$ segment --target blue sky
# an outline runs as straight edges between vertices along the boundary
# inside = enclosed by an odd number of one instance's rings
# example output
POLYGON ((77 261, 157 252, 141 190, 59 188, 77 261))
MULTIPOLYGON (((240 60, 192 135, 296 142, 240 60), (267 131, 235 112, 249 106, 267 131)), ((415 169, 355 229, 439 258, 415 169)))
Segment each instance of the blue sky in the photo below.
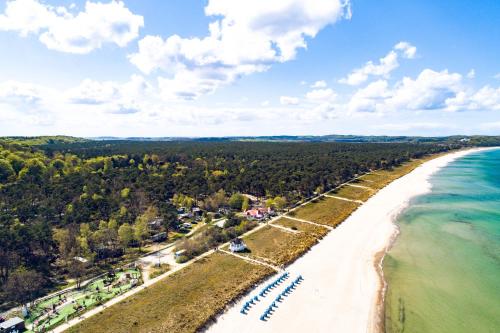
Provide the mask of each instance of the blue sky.
POLYGON ((500 1, 455 1, 283 0, 272 2, 262 0, 152 1, 63 1, 13 0, 0 3, 0 135, 26 135, 59 134, 82 136, 201 136, 303 134, 313 135, 334 134, 441 135, 460 134, 500 134, 500 22, 500 1))

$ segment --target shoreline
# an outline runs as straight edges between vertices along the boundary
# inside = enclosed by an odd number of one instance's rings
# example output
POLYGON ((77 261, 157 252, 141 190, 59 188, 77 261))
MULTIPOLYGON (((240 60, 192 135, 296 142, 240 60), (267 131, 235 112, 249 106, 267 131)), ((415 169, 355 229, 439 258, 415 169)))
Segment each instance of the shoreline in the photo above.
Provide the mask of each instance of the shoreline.
MULTIPOLYGON (((395 180, 379 191, 362 205, 337 228, 326 236, 306 254, 287 267, 292 277, 300 274, 304 276, 304 280, 291 296, 281 303, 269 320, 264 322, 258 319, 261 313, 280 291, 274 291, 246 315, 239 314, 239 309, 248 297, 237 301, 211 325, 204 330, 208 332, 266 332, 287 331, 291 332, 314 331, 331 331, 369 333, 381 333, 384 325, 384 301, 386 285, 383 275, 383 259, 398 235, 398 228, 395 222, 400 213, 410 205, 410 200, 431 190, 431 185, 428 180, 434 173, 454 160, 473 152, 484 150, 489 148, 473 148, 466 150, 452 152, 425 162, 409 173, 395 180)), ((268 280, 246 294, 253 296, 268 280)))
POLYGON ((368 325, 367 333, 385 333, 385 300, 388 284, 384 277, 383 264, 385 257, 397 240, 400 233, 400 229, 397 223, 397 219, 406 208, 410 205, 410 201, 419 196, 427 194, 432 191, 432 185, 429 180, 434 174, 454 161, 472 153, 496 149, 499 147, 478 147, 449 153, 431 160, 424 163, 408 174, 400 178, 403 178, 410 175, 414 172, 421 168, 429 168, 422 180, 428 188, 421 193, 409 197, 407 201, 403 203, 401 209, 398 213, 391 217, 390 221, 394 226, 394 233, 388 240, 386 247, 374 256, 374 266, 378 273, 379 281, 379 286, 377 296, 374 303, 374 311, 372 317, 373 323, 368 325))

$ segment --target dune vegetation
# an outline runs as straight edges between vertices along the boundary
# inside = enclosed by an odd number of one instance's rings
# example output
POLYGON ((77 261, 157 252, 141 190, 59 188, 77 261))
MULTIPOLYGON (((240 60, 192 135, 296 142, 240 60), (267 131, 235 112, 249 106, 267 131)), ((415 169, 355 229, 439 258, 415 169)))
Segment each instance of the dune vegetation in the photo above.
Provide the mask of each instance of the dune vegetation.
POLYGON ((151 332, 193 332, 212 318, 219 312, 232 300, 241 294, 254 284, 273 273, 272 269, 264 266, 251 263, 224 253, 214 253, 161 280, 157 283, 117 304, 112 306, 69 329, 68 332, 111 332, 118 333, 151 332))

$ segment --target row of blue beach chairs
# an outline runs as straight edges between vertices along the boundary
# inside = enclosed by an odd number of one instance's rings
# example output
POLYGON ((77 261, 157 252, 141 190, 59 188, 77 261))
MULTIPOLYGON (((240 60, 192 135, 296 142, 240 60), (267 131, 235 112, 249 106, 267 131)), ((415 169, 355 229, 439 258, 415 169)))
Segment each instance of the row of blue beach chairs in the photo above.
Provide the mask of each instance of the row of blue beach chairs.
POLYGON ((280 293, 267 309, 266 309, 262 315, 261 314, 260 320, 265 321, 269 318, 273 311, 274 313, 274 308, 278 307, 276 303, 278 302, 282 302, 283 298, 288 296, 296 287, 301 282, 303 281, 303 278, 300 274, 290 285, 286 287, 284 291, 280 293))
MULTIPOLYGON (((282 273, 277 279, 270 283, 265 287, 262 290, 259 294, 260 297, 265 297, 270 290, 276 287, 289 277, 289 273, 287 272, 282 273)), ((250 308, 253 305, 260 300, 258 296, 253 296, 249 301, 245 302, 245 303, 239 313, 246 314, 250 308)))

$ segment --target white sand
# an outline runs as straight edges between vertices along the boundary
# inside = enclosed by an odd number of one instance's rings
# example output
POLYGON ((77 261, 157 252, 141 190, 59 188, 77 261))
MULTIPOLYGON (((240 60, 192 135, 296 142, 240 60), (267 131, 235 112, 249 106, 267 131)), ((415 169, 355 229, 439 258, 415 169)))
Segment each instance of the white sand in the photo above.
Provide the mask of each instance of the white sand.
POLYGON ((288 267, 291 277, 251 308, 247 315, 240 314, 240 309, 250 296, 257 295, 267 283, 261 284, 217 319, 216 323, 208 328, 208 332, 339 332, 357 333, 376 332, 378 327, 383 281, 377 272, 382 257, 397 232, 394 220, 401 211, 408 206, 410 199, 430 191, 429 177, 439 169, 455 159, 479 149, 472 149, 445 155, 425 163, 407 175, 391 183, 371 198, 357 210, 341 225, 329 234, 307 254, 288 267), (300 273, 305 280, 287 297, 281 302, 267 321, 261 321, 259 318, 280 292, 300 273))

